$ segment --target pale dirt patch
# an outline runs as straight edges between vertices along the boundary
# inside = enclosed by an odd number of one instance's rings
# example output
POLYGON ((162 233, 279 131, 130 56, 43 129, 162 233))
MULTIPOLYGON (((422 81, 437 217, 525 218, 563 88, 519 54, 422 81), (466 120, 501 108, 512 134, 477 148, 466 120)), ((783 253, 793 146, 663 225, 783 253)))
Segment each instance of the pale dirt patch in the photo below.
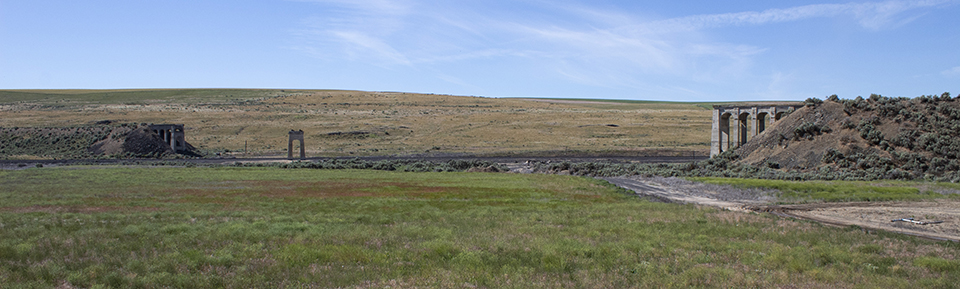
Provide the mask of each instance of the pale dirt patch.
POLYGON ((639 195, 657 201, 697 204, 722 208, 727 210, 743 212, 767 212, 782 216, 805 219, 836 226, 857 226, 870 230, 881 230, 941 240, 960 241, 960 201, 946 199, 912 202, 862 202, 822 203, 791 205, 772 205, 776 200, 777 191, 750 189, 741 189, 725 186, 697 183, 675 178, 649 177, 627 177, 603 178, 621 187, 635 191, 639 195), (942 221, 942 223, 922 225, 908 222, 891 222, 902 218, 912 218, 918 221, 942 221))
POLYGON ((621 177, 605 178, 603 179, 621 187, 635 191, 638 195, 666 202, 689 203, 718 207, 733 211, 749 212, 748 206, 757 206, 771 203, 776 200, 774 191, 751 189, 739 189, 725 186, 697 183, 677 178, 647 177, 633 176, 635 177, 621 177))
POLYGON ((625 105, 624 103, 610 102, 589 101, 577 100, 566 100, 544 99, 520 99, 523 100, 537 102, 553 103, 576 104, 592 104, 615 105, 625 105))
POLYGON ((937 200, 918 202, 863 202, 841 203, 825 203, 794 205, 768 206, 756 207, 757 211, 765 211, 784 215, 812 220, 831 225, 846 226, 858 226, 862 228, 887 231, 944 240, 960 241, 960 201, 952 200, 937 200), (927 222, 936 221, 942 221, 942 223, 922 225, 908 222, 894 221, 904 218, 912 218, 917 221, 927 222))

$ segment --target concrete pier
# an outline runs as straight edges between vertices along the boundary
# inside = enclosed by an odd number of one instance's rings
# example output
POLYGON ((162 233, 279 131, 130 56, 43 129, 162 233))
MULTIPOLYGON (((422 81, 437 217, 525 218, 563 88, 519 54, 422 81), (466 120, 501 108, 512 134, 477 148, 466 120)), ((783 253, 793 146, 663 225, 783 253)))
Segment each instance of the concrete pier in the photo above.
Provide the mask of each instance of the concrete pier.
POLYGON ((714 105, 713 109, 710 156, 712 157, 745 144, 749 140, 765 131, 767 127, 771 126, 782 118, 786 112, 794 110, 802 106, 802 104, 794 105, 774 105, 764 106, 760 105, 748 106, 730 106, 714 105))
POLYGON ((151 124, 149 129, 160 136, 170 147, 174 152, 178 152, 186 150, 185 133, 183 124, 151 124))
POLYGON ((288 147, 288 159, 293 159, 293 143, 296 139, 299 141, 300 151, 300 155, 299 159, 305 159, 304 133, 302 130, 292 130, 287 134, 289 134, 288 147))

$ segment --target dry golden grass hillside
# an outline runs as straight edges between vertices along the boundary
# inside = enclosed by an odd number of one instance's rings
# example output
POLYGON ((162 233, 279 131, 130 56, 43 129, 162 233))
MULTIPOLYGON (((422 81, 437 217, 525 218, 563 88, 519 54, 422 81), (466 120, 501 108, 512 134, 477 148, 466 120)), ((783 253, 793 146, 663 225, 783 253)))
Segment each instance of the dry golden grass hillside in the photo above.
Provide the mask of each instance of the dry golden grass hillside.
POLYGON ((709 147, 710 113, 709 106, 690 103, 492 98, 408 93, 318 90, 198 90, 71 90, 0 91, 0 127, 38 127, 87 125, 104 120, 123 123, 177 123, 186 125, 186 141, 207 152, 222 151, 253 156, 286 154, 287 132, 292 129, 304 129, 308 156, 382 155, 401 155, 431 153, 494 154, 549 154, 558 152, 605 153, 624 155, 661 154, 675 152, 706 154, 709 147))

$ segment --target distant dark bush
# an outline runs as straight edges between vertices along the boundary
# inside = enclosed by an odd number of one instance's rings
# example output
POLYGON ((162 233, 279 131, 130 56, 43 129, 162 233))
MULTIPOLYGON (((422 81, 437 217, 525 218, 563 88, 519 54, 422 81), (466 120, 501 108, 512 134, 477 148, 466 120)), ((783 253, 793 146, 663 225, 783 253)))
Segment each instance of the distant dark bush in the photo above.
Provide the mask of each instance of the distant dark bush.
POLYGON ((776 162, 767 160, 765 163, 766 167, 773 169, 778 169, 780 168, 780 164, 776 162))
POLYGON ((858 130, 861 137, 866 140, 870 143, 875 145, 878 144, 884 140, 883 134, 876 128, 875 124, 879 124, 879 118, 872 117, 867 119, 861 120, 857 127, 858 130))
POLYGON ((841 119, 840 125, 842 129, 853 129, 856 127, 856 123, 855 123, 848 117, 847 117, 842 120, 841 119))
POLYGON ((794 129, 794 140, 805 139, 811 139, 815 136, 820 135, 824 133, 828 133, 833 132, 831 128, 824 124, 815 123, 811 122, 804 122, 799 126, 794 129))
POLYGON ((844 160, 845 156, 839 151, 831 148, 831 149, 826 150, 828 151, 823 155, 822 160, 823 163, 836 163, 839 161, 844 160))
POLYGON ((823 103, 823 101, 817 98, 812 97, 807 99, 804 102, 804 106, 808 107, 812 107, 817 106, 823 103))
POLYGON ((901 132, 895 137, 891 140, 891 144, 900 147, 902 147, 913 150, 914 146, 915 138, 919 137, 920 132, 916 130, 907 130, 901 132))

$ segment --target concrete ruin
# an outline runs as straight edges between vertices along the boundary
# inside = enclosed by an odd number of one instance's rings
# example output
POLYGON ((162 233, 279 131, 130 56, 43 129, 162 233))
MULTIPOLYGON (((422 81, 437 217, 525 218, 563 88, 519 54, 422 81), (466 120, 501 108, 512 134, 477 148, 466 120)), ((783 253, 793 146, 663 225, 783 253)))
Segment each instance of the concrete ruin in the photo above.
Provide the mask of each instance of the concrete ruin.
POLYGON ((184 124, 151 124, 149 129, 160 136, 170 147, 175 152, 181 152, 187 150, 185 139, 184 124))
POLYGON ((288 147, 288 159, 293 159, 293 144, 294 140, 299 140, 300 152, 300 159, 305 159, 304 133, 301 129, 296 131, 292 130, 287 134, 289 134, 288 147))
POLYGON ((710 156, 712 157, 745 144, 748 140, 761 133, 769 126, 771 126, 785 115, 785 113, 799 108, 801 104, 795 105, 772 105, 762 106, 758 105, 748 106, 728 106, 714 105, 713 109, 711 137, 711 145, 710 156))

